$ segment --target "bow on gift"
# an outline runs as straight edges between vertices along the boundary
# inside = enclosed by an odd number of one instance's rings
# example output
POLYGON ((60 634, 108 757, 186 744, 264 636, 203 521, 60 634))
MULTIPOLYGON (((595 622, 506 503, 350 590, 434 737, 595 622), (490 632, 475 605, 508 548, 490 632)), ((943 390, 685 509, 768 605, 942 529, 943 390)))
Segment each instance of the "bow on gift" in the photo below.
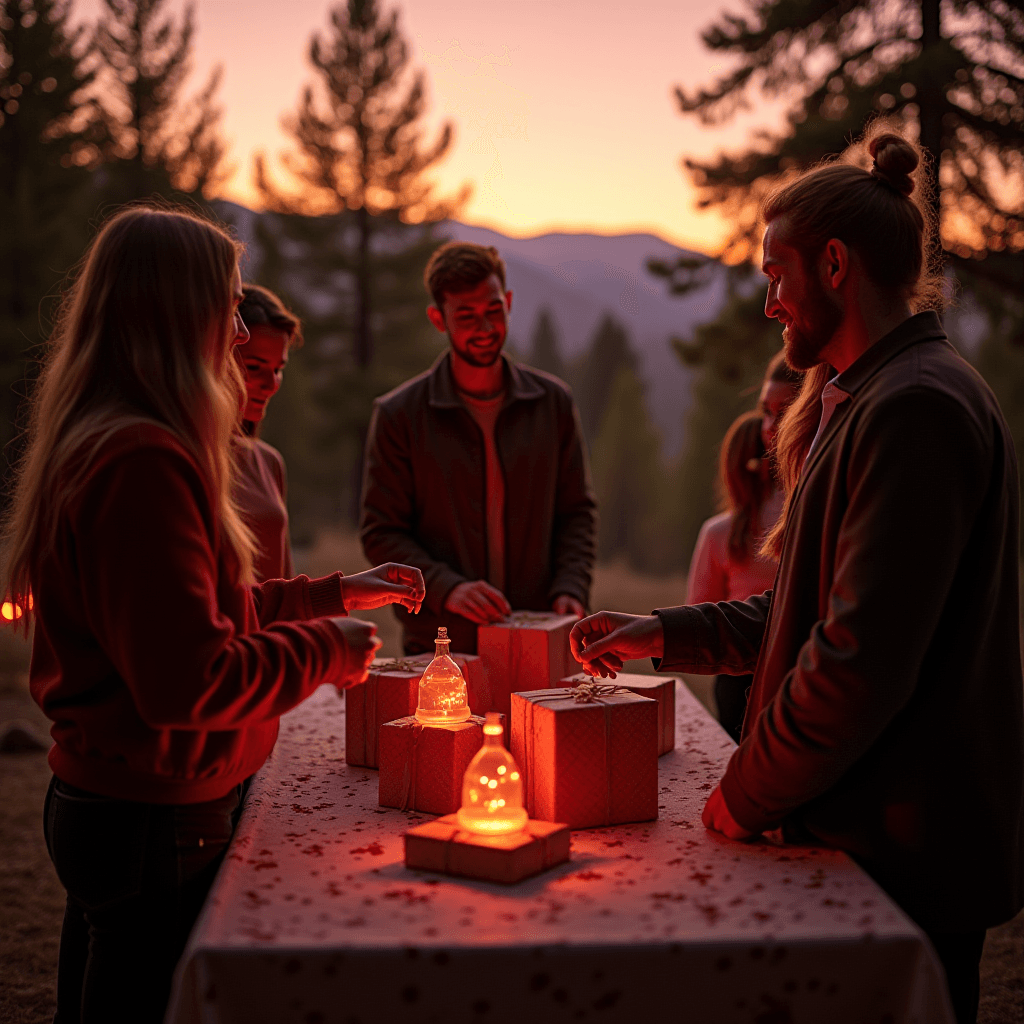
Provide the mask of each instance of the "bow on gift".
POLYGON ((625 688, 614 684, 608 684, 598 683, 585 677, 584 681, 574 682, 572 689, 574 703, 599 703, 603 697, 614 694, 632 692, 625 688))
POLYGON ((398 671, 413 672, 422 671, 425 667, 422 662, 416 663, 415 661, 404 658, 393 658, 386 659, 373 666, 373 671, 398 671))

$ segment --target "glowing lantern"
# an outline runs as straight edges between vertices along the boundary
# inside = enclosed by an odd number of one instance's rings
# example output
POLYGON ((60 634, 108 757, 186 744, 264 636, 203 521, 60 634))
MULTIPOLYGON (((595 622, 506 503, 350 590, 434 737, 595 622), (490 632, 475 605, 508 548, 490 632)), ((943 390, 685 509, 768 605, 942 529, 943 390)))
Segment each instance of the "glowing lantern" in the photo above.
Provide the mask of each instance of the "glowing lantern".
POLYGON ((439 627, 434 658, 424 671, 419 684, 418 705, 415 714, 417 721, 424 725, 433 726, 452 725, 467 721, 471 717, 465 680, 455 661, 449 655, 450 641, 445 627, 439 627))
POLYGON ((470 764, 464 777, 462 793, 462 805, 457 814, 459 827, 466 831, 482 835, 498 835, 520 831, 527 826, 528 816, 523 804, 523 788, 521 775, 514 759, 502 744, 503 727, 498 712, 489 712, 486 716, 483 745, 470 764))

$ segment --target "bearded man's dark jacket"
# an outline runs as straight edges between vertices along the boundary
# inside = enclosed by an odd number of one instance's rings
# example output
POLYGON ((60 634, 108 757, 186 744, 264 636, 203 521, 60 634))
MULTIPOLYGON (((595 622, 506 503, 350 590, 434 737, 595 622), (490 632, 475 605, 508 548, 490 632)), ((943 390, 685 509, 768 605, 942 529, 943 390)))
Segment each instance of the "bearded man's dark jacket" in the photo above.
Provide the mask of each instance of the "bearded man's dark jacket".
MULTIPOLYGON (((453 651, 476 652, 476 625, 443 609, 447 597, 459 583, 487 578, 487 542, 485 456, 482 432, 458 396, 447 351, 425 372, 375 401, 365 454, 360 534, 365 554, 372 564, 393 561, 421 568, 427 593, 418 616, 395 606, 404 628, 405 653, 433 650, 438 625, 447 626, 453 651)), ((596 548, 597 508, 577 410, 566 385, 554 376, 513 363, 502 355, 506 394, 495 425, 495 440, 505 480, 505 595, 514 610, 550 610, 556 595, 569 594, 587 608, 596 548)))
POLYGON ((659 610, 666 640, 660 670, 754 675, 742 737, 720 786, 734 820, 754 833, 779 827, 851 853, 916 921, 930 931, 964 931, 989 927, 1013 917, 1024 904, 1024 741, 1019 599, 1018 472, 1012 440, 995 398, 983 380, 950 345, 934 312, 916 314, 870 348, 835 381, 851 398, 840 403, 806 462, 793 499, 774 591, 747 600, 659 610))

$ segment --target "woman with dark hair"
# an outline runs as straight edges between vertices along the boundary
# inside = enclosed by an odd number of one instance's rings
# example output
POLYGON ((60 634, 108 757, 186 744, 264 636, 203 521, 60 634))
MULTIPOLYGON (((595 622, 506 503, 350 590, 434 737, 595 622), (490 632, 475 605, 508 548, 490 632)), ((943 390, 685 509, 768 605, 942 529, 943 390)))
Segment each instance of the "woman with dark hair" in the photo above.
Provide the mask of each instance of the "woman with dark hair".
MULTIPOLYGON (((342 574, 253 584, 254 543, 234 500, 230 449, 245 391, 233 347, 249 336, 237 312, 242 296, 237 244, 220 229, 190 213, 137 207, 115 214, 93 241, 65 304, 34 392, 29 430, 6 529, 6 597, 36 617, 30 681, 33 697, 53 723, 49 760, 54 774, 45 803, 44 828, 48 849, 68 898, 60 946, 56 1021, 157 1023, 165 1010, 173 969, 233 833, 248 781, 272 750, 281 716, 326 682, 341 688, 363 680, 378 644, 373 625, 343 616, 358 603, 342 574)), ((416 608, 424 595, 421 579, 411 586, 380 585, 378 597, 416 608)))
MULTIPOLYGON (((758 409, 737 417, 722 442, 718 483, 723 511, 703 524, 693 553, 688 580, 688 604, 742 599, 772 589, 778 560, 760 553, 761 543, 781 513, 784 497, 775 474, 772 454, 779 421, 797 395, 802 375, 789 367, 781 350, 769 363, 761 390, 758 409)), ((752 675, 722 675, 715 676, 714 695, 720 723, 734 740, 739 740, 752 675)))
POLYGON ((303 344, 300 322, 271 291, 256 285, 245 283, 239 313, 249 332, 249 339, 235 349, 245 374, 246 400, 240 432, 236 435, 234 456, 238 473, 235 482, 235 495, 242 517, 256 538, 258 549, 254 567, 257 581, 293 576, 286 494, 286 471, 282 455, 258 436, 267 405, 281 385, 290 350, 303 344))

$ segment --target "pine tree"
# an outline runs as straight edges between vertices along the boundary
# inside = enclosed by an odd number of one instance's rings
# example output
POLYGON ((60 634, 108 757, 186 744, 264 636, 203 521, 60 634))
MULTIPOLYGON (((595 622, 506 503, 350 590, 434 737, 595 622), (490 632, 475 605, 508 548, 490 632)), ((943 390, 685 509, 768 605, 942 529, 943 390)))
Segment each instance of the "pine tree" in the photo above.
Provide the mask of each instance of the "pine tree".
POLYGON ((399 30, 397 12, 384 13, 374 0, 351 0, 332 9, 330 37, 313 36, 309 56, 320 82, 303 90, 297 112, 284 123, 296 146, 283 163, 298 191, 287 191, 272 181, 263 155, 256 158, 255 181, 268 209, 258 241, 268 269, 259 271, 260 282, 291 296, 296 310, 306 323, 307 346, 295 356, 305 362, 311 387, 311 443, 319 470, 307 479, 310 496, 328 490, 342 499, 344 512, 357 513, 363 444, 373 398, 427 367, 444 344, 426 318, 422 274, 431 252, 442 242, 435 224, 455 213, 468 194, 437 200, 426 173, 450 148, 453 128, 446 124, 433 144, 426 145, 421 121, 425 111, 424 74, 410 72, 407 46, 399 30))
POLYGON ((210 196, 228 175, 224 160, 226 148, 220 134, 221 112, 214 99, 223 71, 218 66, 198 94, 186 102, 181 93, 191 67, 191 54, 195 28, 193 4, 186 6, 180 20, 162 14, 167 0, 103 0, 105 9, 96 31, 96 48, 101 60, 101 99, 110 140, 106 156, 112 163, 113 198, 120 201, 144 198, 156 193, 170 196, 174 192, 210 196))
POLYGON ((760 131, 747 151, 708 162, 689 159, 684 162, 699 190, 699 207, 717 207, 737 226, 725 254, 732 260, 749 258, 759 243, 757 212, 762 195, 780 178, 842 151, 875 115, 884 115, 914 131, 929 154, 944 247, 961 263, 971 257, 973 269, 1007 285, 1020 284, 1024 246, 1024 76, 1024 21, 1018 4, 972 0, 823 0, 810 4, 787 0, 747 0, 747 14, 725 14, 703 33, 704 46, 734 63, 734 69, 710 86, 691 93, 677 88, 680 109, 710 126, 726 123, 757 94, 788 102, 787 126, 780 132, 760 131))
POLYGON ((0 269, 0 444, 6 449, 15 435, 19 406, 25 393, 33 352, 47 336, 60 280, 80 256, 87 240, 89 169, 99 158, 96 112, 85 96, 93 76, 82 66, 88 50, 84 29, 71 27, 69 3, 56 0, 0 0, 0 269))
POLYGON ((600 427, 619 371, 625 368, 636 374, 638 361, 626 329, 612 314, 604 314, 589 346, 575 367, 573 374, 576 399, 585 436, 592 446, 600 427))
POLYGON ((256 182, 269 208, 280 212, 331 215, 352 210, 356 230, 344 256, 355 285, 354 361, 363 370, 373 363, 374 276, 389 251, 387 245, 374 246, 376 234, 384 232, 396 241, 392 223, 427 224, 453 216, 469 193, 447 200, 436 200, 426 174, 447 152, 453 139, 453 127, 447 122, 432 145, 425 145, 421 123, 425 110, 424 77, 421 71, 409 77, 407 45, 399 30, 397 10, 385 14, 375 0, 351 0, 331 10, 332 33, 327 39, 314 35, 308 57, 320 79, 319 96, 311 85, 304 90, 296 113, 284 122, 298 149, 284 163, 302 189, 298 195, 290 195, 271 182, 262 154, 256 161, 256 182))
POLYGON ((531 338, 530 353, 527 361, 531 367, 550 373, 563 380, 567 380, 567 367, 561 355, 559 334, 552 311, 546 306, 539 309, 531 338))
POLYGON ((593 447, 593 472, 600 510, 598 548, 600 558, 605 561, 624 556, 634 568, 643 571, 660 570, 661 554, 652 546, 649 530, 655 505, 657 481, 661 478, 660 454, 660 438, 649 417, 642 383, 631 365, 622 365, 613 379, 606 408, 593 447))

